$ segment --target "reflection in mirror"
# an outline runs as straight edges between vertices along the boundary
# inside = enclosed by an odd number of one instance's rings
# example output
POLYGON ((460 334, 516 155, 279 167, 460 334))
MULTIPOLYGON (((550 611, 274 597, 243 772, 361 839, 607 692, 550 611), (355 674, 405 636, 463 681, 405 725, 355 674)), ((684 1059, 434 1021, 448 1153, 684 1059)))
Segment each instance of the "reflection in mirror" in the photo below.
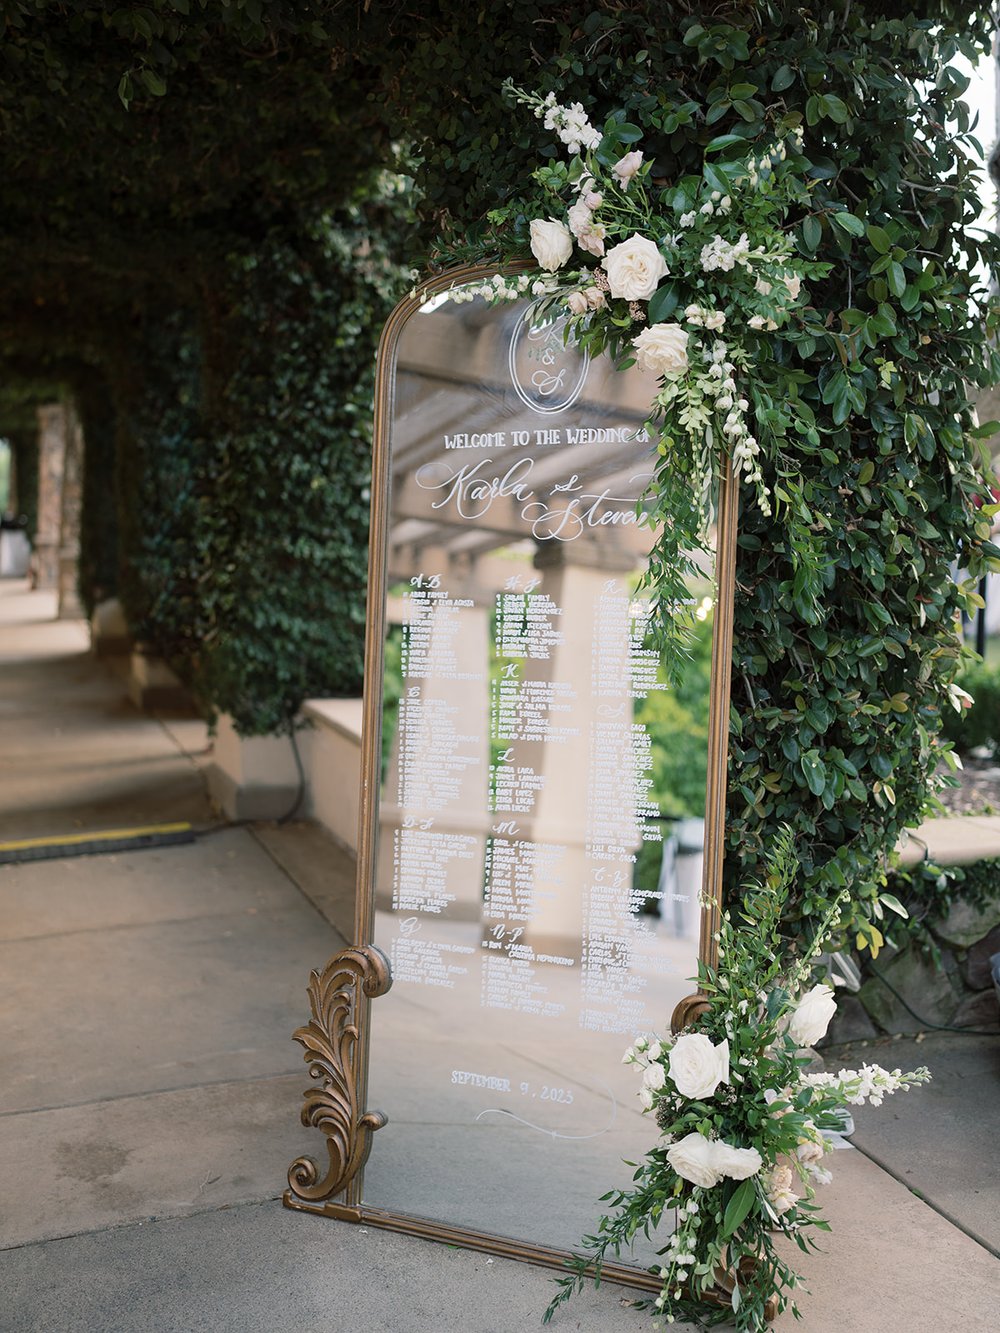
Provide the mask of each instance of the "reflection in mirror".
POLYGON ((553 1249, 571 1249, 595 1225, 600 1194, 627 1181, 656 1134, 638 1099, 638 1075, 620 1059, 635 1034, 666 1030, 675 1004, 694 989, 699 945, 713 594, 710 569, 691 591, 698 619, 692 660, 680 687, 668 687, 650 639, 649 606, 637 588, 652 538, 636 506, 651 476, 651 444, 642 427, 657 385, 636 369, 617 373, 605 357, 592 362, 566 345, 561 321, 534 327, 526 300, 495 308, 440 296, 417 308, 399 333, 390 414, 385 683, 373 942, 391 959, 393 987, 372 1007, 368 1103, 389 1115, 364 1171, 364 1204, 553 1249))

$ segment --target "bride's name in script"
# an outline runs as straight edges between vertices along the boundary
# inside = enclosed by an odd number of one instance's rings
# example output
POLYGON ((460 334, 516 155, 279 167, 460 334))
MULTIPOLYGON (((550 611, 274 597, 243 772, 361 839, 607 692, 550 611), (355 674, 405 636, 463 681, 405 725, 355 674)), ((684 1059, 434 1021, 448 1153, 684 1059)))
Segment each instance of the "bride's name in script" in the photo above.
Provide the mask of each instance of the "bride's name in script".
POLYGON ((488 458, 456 468, 441 462, 426 464, 415 473, 416 484, 426 491, 442 493, 430 505, 435 511, 451 506, 465 521, 476 521, 487 515, 497 501, 510 500, 519 510, 521 518, 538 540, 572 541, 588 529, 610 526, 638 526, 643 517, 636 509, 638 499, 650 480, 650 474, 638 474, 629 480, 636 490, 629 496, 613 495, 608 488, 599 492, 585 490, 577 474, 551 486, 547 498, 539 497, 529 483, 535 460, 523 457, 501 474, 491 467, 488 458))

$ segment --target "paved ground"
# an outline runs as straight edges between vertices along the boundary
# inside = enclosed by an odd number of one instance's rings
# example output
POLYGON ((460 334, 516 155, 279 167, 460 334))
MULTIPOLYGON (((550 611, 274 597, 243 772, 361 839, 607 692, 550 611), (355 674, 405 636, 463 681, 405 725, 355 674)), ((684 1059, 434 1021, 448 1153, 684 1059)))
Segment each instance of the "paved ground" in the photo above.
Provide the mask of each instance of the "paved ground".
MULTIPOLYGON (((346 1328, 355 1333, 515 1333, 536 1328, 551 1291, 551 1272, 386 1232, 287 1212, 277 1201, 290 1159, 319 1145, 297 1122, 306 1073, 289 1033, 304 1019, 306 977, 351 934, 352 867, 322 833, 309 825, 220 829, 184 847, 0 867, 0 1332, 5 1333, 245 1333, 346 1328)), ((844 1060, 933 1066, 936 1082, 858 1117, 858 1147, 837 1153, 823 1201, 834 1228, 819 1255, 796 1256, 812 1294, 802 1298, 807 1333, 985 1333, 995 1327, 1000 1294, 1000 1190, 995 1125, 1000 1096, 1000 1041, 943 1034, 844 1054, 844 1060)), ((82 626, 50 624, 45 597, 0 584, 0 809, 6 838, 185 817, 206 825, 211 819, 198 767, 206 741, 199 723, 165 726, 133 712, 116 677, 86 656, 82 626)), ((623 1289, 607 1285, 569 1305, 552 1328, 600 1333, 650 1329, 623 1289)))

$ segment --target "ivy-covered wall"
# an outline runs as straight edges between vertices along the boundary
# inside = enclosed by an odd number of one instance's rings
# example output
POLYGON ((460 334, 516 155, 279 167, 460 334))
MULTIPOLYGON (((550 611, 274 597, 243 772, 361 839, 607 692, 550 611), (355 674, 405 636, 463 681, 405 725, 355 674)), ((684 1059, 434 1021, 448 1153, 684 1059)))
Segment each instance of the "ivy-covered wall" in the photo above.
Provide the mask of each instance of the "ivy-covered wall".
POLYGON ((382 316, 401 287, 400 253, 426 263, 435 233, 490 254, 490 209, 515 203, 535 162, 539 123, 501 100, 504 79, 580 101, 596 124, 616 110, 639 128, 663 186, 702 166, 704 144, 728 132, 754 142, 801 125, 812 201, 793 222, 800 251, 832 265, 805 312, 762 352, 757 382, 764 394, 796 395, 802 429, 788 435, 764 471, 778 503, 773 519, 745 505, 739 557, 727 872, 732 885, 764 867, 778 827, 791 823, 801 864, 793 917, 810 917, 848 886, 854 932, 878 946, 883 854, 923 810, 957 651, 951 620, 963 598, 948 575, 958 550, 973 572, 988 554, 966 383, 990 376, 986 320, 969 314, 970 267, 988 252, 962 229, 973 211, 972 144, 952 56, 987 52, 991 20, 986 4, 773 0, 705 5, 678 0, 523 0, 471 9, 460 0, 205 6, 66 6, 23 0, 9 7, 0 96, 5 135, 0 256, 10 280, 0 298, 0 360, 38 377, 54 350, 102 368, 115 393, 122 591, 136 627, 180 663, 209 708, 231 712, 247 733, 284 727, 303 693, 357 688, 360 666, 365 469, 372 348, 382 316), (410 153, 422 228, 411 235, 408 200, 387 196, 371 165, 392 162, 401 145, 410 153))
POLYGON ((727 860, 730 885, 762 870, 780 825, 792 825, 800 865, 793 918, 814 916, 844 887, 854 894, 846 919, 859 944, 878 947, 884 922, 878 896, 886 854, 903 828, 918 822, 943 754, 938 736, 959 651, 953 616, 970 598, 953 584, 949 569, 959 550, 971 570, 997 554, 977 506, 983 491, 967 387, 1000 375, 984 315, 969 309, 973 265, 994 255, 994 245, 963 230, 976 212, 973 163, 978 154, 961 99, 967 80, 950 64, 959 51, 973 59, 989 50, 990 20, 985 6, 762 3, 721 5, 521 3, 468 15, 459 3, 422 6, 420 22, 397 18, 391 83, 398 91, 399 124, 418 138, 425 203, 455 243, 490 251, 489 211, 524 195, 538 152, 539 122, 513 113, 499 93, 504 78, 583 105, 594 124, 620 108, 655 155, 653 174, 666 185, 701 169, 704 143, 727 132, 754 142, 801 126, 812 197, 794 232, 801 254, 831 263, 829 279, 813 285, 812 305, 761 359, 757 388, 799 399, 802 429, 784 439, 765 472, 777 503, 774 518, 745 503, 739 553, 727 860))

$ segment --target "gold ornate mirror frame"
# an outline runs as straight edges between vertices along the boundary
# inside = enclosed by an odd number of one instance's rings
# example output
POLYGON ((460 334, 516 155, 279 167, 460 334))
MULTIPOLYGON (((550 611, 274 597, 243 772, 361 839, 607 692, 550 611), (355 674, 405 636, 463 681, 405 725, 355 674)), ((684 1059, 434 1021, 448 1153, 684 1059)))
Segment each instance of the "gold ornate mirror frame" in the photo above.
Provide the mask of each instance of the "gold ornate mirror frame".
MULTIPOLYGON (((363 1171, 377 1130, 388 1122, 381 1110, 367 1110, 370 1005, 392 986, 389 960, 374 944, 374 875, 378 841, 390 495, 390 437, 399 341, 404 327, 429 299, 461 284, 484 280, 498 271, 495 267, 469 266, 429 279, 394 309, 383 330, 378 355, 372 480, 360 825, 354 946, 332 957, 322 969, 312 972, 308 990, 312 1019, 295 1032, 314 1083, 305 1093, 301 1122, 319 1130, 326 1138, 327 1164, 302 1155, 291 1165, 283 1201, 287 1207, 395 1230, 536 1263, 562 1266, 567 1252, 375 1208, 362 1202, 363 1171)), ((712 645, 704 861, 699 951, 701 959, 713 965, 717 956, 726 790, 738 488, 727 458, 721 478, 716 533, 716 602, 712 645)), ((660 1285, 640 1269, 622 1264, 606 1264, 604 1277, 654 1289, 660 1285)), ((673 1028, 678 1029, 695 1018, 704 1001, 697 993, 684 998, 674 1009, 673 1028)), ((720 1287, 720 1302, 729 1303, 729 1292, 720 1287)))

